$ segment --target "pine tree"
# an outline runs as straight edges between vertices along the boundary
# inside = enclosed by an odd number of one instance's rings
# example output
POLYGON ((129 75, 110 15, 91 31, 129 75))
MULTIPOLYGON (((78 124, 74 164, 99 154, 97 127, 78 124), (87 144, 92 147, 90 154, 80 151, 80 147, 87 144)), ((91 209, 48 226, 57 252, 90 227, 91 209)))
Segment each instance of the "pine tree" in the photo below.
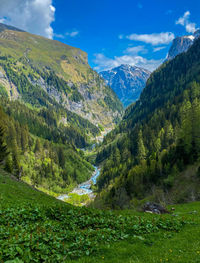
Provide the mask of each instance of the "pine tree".
POLYGON ((181 120, 181 128, 179 138, 179 154, 183 157, 185 161, 189 160, 190 157, 191 159, 192 143, 192 109, 190 101, 186 101, 183 105, 180 112, 181 120))
POLYGON ((36 142, 34 152, 36 153, 37 152, 41 152, 41 145, 39 139, 37 139, 36 142))
POLYGON ((0 125, 0 165, 4 164, 5 160, 5 159, 7 156, 8 155, 7 146, 4 141, 4 130, 0 125))
POLYGON ((23 127, 21 130, 21 147, 23 152, 25 152, 27 150, 28 146, 28 128, 27 127, 23 127))
POLYGON ((58 155, 59 165, 63 168, 64 168, 65 162, 65 157, 64 152, 62 147, 60 147, 58 151, 58 155))
POLYGON ((19 160, 19 156, 17 150, 16 152, 16 148, 13 152, 12 159, 13 159, 13 163, 14 173, 17 178, 20 179, 21 175, 20 177, 20 169, 21 171, 19 160))
POLYGON ((142 132, 140 129, 138 136, 138 152, 137 157, 138 155, 138 161, 144 160, 146 157, 146 150, 144 145, 142 132))
POLYGON ((4 168, 7 172, 12 173, 13 171, 13 163, 12 156, 13 155, 9 154, 6 159, 4 168))

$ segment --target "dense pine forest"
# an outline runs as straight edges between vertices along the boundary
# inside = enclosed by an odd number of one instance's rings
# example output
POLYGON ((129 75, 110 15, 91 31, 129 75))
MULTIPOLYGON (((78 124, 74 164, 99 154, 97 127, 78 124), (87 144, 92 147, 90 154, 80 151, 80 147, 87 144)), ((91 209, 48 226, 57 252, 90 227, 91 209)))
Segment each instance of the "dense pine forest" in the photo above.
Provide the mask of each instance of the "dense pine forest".
POLYGON ((151 75, 144 90, 141 95, 140 99, 126 110, 123 120, 114 131, 108 134, 100 148, 96 160, 97 164, 103 164, 101 175, 98 181, 98 186, 99 194, 95 204, 98 206, 109 206, 117 208, 129 207, 133 207, 146 198, 159 202, 182 202, 200 199, 200 190, 199 186, 200 178, 199 160, 200 148, 200 51, 200 40, 197 40, 187 52, 179 55, 173 60, 164 64, 151 75))
MULTIPOLYGON (((86 161, 84 154, 81 150, 77 150, 75 146, 79 139, 78 134, 76 137, 76 129, 70 128, 66 130, 61 128, 56 129, 55 125, 56 121, 51 113, 51 121, 55 121, 51 125, 45 122, 49 119, 38 116, 32 111, 27 109, 26 106, 17 102, 11 102, 6 99, 1 98, 2 105, 3 105, 0 111, 0 124, 2 128, 3 141, 7 146, 7 154, 4 163, 2 163, 6 171, 10 172, 18 178, 23 180, 36 187, 37 187, 52 194, 71 190, 77 183, 80 183, 88 179, 93 170, 92 165, 86 161), (69 141, 70 132, 73 133, 74 143, 69 141)), ((82 137, 84 143, 84 137, 82 137)))

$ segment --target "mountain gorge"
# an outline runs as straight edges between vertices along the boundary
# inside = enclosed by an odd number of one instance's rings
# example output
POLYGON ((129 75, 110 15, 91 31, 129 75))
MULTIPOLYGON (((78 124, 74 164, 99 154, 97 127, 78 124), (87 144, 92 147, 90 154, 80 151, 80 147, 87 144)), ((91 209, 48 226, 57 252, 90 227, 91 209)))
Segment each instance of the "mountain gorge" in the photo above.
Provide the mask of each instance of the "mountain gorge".
POLYGON ((100 75, 105 79, 106 83, 107 84, 111 86, 111 87, 117 95, 124 105, 125 107, 136 101, 139 97, 142 91, 145 86, 146 82, 150 75, 150 73, 148 70, 134 66, 126 65, 127 64, 123 64, 120 66, 107 71, 100 72, 100 75))
POLYGON ((5 133, 5 141, 8 146, 9 153, 5 161, 5 169, 17 177, 42 190, 52 194, 63 192, 67 192, 77 184, 86 181, 91 175, 94 169, 87 160, 80 148, 84 148, 95 142, 95 138, 99 136, 103 130, 111 129, 120 118, 123 110, 122 104, 110 87, 106 86, 98 74, 89 67, 87 60, 87 54, 79 49, 69 46, 57 41, 47 39, 0 23, 0 107, 0 121, 5 133))
POLYGON ((138 101, 127 108, 123 120, 114 131, 108 134, 100 148, 96 159, 97 163, 102 165, 102 170, 98 182, 99 195, 96 200, 97 206, 102 204, 109 207, 118 208, 130 207, 145 199, 152 200, 159 202, 167 202, 172 203, 190 201, 199 199, 199 163, 200 143, 199 139, 200 127, 200 58, 200 39, 197 39, 188 51, 181 54, 174 59, 165 63, 151 75, 138 101))

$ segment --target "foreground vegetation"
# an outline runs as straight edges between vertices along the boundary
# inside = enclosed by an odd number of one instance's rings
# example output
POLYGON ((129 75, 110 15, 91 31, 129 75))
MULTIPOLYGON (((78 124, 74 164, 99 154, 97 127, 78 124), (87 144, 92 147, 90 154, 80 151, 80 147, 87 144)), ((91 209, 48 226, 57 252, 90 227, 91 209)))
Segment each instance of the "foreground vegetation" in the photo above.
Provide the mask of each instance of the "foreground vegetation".
POLYGON ((131 211, 102 211, 91 209, 74 207, 53 198, 31 188, 23 182, 19 182, 9 176, 6 172, 0 171, 0 180, 0 262, 114 262, 199 262, 199 245, 200 203, 195 203, 181 206, 177 206, 175 215, 155 215, 147 214, 131 211))

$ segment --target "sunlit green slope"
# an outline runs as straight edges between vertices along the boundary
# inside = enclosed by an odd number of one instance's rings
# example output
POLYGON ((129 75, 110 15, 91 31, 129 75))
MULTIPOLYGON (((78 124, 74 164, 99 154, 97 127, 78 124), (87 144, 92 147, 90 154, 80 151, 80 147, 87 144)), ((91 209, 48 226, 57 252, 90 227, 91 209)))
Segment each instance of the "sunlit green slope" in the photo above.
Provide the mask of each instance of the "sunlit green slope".
POLYGON ((177 206, 174 215, 154 215, 135 212, 131 211, 117 212, 99 211, 86 208, 77 208, 64 203, 33 189, 22 182, 17 181, 1 170, 0 173, 0 260, 6 263, 10 262, 14 263, 43 262, 49 263, 66 262, 108 262, 126 263, 135 262, 143 263, 150 262, 179 262, 183 263, 188 262, 198 262, 199 258, 199 230, 200 218, 199 220, 200 207, 199 203, 195 203, 183 206, 177 206))

